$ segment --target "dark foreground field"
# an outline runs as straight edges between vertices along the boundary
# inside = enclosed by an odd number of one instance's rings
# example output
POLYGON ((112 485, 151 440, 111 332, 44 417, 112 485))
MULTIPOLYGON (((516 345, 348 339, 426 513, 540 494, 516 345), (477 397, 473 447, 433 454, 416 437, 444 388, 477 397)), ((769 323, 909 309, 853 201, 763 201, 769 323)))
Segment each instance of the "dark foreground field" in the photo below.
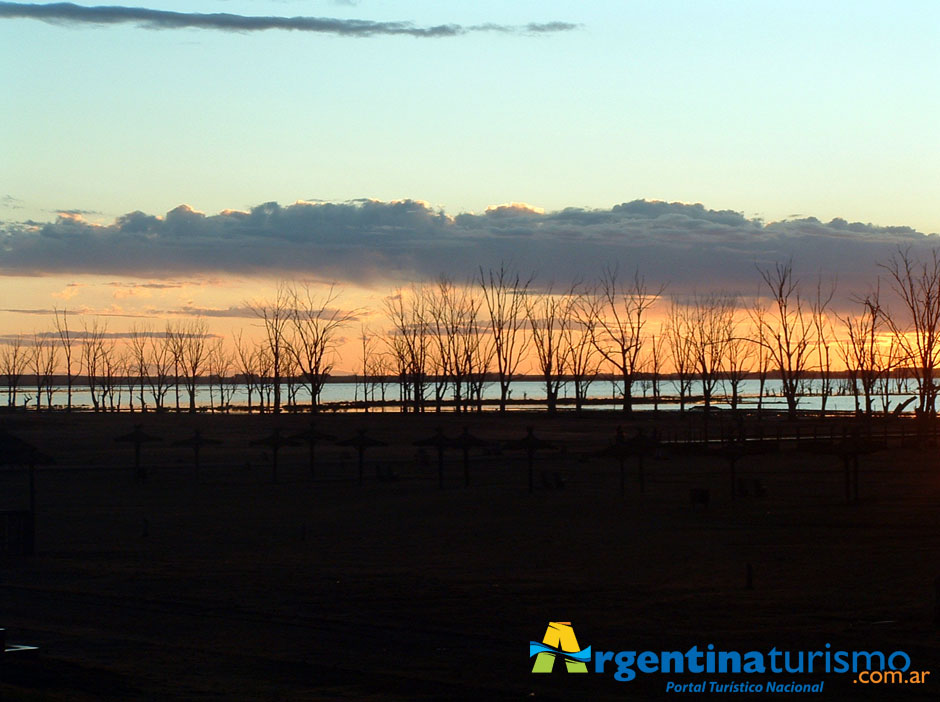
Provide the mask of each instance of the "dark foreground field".
MULTIPOLYGON (((327 444, 318 447, 317 479, 311 480, 306 446, 281 449, 278 483, 271 482, 271 450, 248 444, 278 426, 288 434, 307 427, 308 417, 64 415, 17 417, 6 428, 50 454, 57 463, 37 469, 37 556, 7 560, 0 571, 0 621, 10 641, 39 644, 39 658, 0 663, 0 698, 31 700, 280 699, 285 700, 664 699, 666 681, 825 681, 824 699, 936 700, 940 690, 940 630, 935 623, 935 578, 940 575, 940 464, 936 448, 896 448, 861 458, 860 500, 846 504, 840 458, 797 452, 785 441, 780 454, 745 456, 737 466, 749 494, 732 501, 726 460, 671 450, 646 460, 646 491, 641 495, 632 458, 625 497, 621 497, 617 461, 584 456, 608 445, 621 418, 600 413, 554 419, 514 414, 471 418, 383 414, 323 417, 317 427, 344 439, 361 427, 390 445, 367 453, 364 485, 358 485, 355 451, 327 444), (852 675, 706 676, 641 675, 632 682, 617 683, 611 675, 568 675, 559 661, 552 675, 532 675, 527 642, 541 639, 549 621, 571 621, 581 644, 599 650, 686 650, 694 645, 729 650, 861 650, 906 651, 916 669, 934 671, 928 685, 858 685, 852 675), (526 424, 564 448, 536 457, 534 493, 528 493, 525 456, 474 452, 470 488, 464 488, 460 454, 448 452, 444 489, 438 489, 435 450, 422 459, 412 443, 440 426, 455 435, 464 424, 485 439, 521 438, 526 424), (111 441, 138 421, 165 441, 142 447, 149 480, 134 482, 132 446, 111 441), (194 475, 191 450, 169 445, 198 428, 223 444, 203 448, 199 475, 194 475), (691 488, 709 489, 708 507, 689 505, 691 488), (746 587, 747 563, 752 566, 753 588, 746 587), (758 478, 766 495, 751 494, 758 478)), ((0 472, 0 508, 26 507, 26 473, 20 467, 0 472)))

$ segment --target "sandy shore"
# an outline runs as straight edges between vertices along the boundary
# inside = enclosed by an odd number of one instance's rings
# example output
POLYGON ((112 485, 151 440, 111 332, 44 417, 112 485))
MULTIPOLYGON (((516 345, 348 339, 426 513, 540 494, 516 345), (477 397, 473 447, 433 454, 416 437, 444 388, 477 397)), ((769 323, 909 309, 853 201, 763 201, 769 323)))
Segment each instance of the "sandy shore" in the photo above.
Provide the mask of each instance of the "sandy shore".
MULTIPOLYGON (((626 494, 621 497, 618 461, 592 455, 612 441, 620 416, 598 412, 549 418, 542 415, 331 415, 316 419, 318 430, 346 439, 361 428, 388 445, 366 452, 365 481, 359 486, 356 451, 326 442, 318 447, 314 478, 306 445, 281 448, 275 484, 270 447, 249 444, 278 427, 284 436, 304 430, 310 417, 51 414, 7 417, 7 430, 48 452, 56 464, 37 468, 37 556, 4 561, 0 574, 0 621, 10 640, 40 645, 38 660, 3 663, 0 691, 4 700, 284 699, 666 699, 665 682, 682 676, 649 675, 617 684, 610 675, 532 674, 527 642, 541 638, 549 621, 572 621, 582 646, 614 650, 685 650, 694 645, 746 651, 752 648, 906 650, 917 668, 940 674, 940 630, 935 625, 934 579, 940 574, 940 470, 935 449, 893 448, 860 459, 860 500, 846 504, 840 458, 795 451, 788 443, 779 454, 745 456, 735 466, 747 494, 731 500, 728 462, 721 457, 667 449, 645 459, 645 492, 640 492, 635 459, 628 459, 626 494), (523 437, 527 425, 557 448, 536 455, 532 494, 524 453, 473 450, 470 487, 466 489, 460 452, 447 452, 443 488, 439 490, 436 451, 413 446, 440 426, 451 436, 466 426, 475 435, 496 441, 523 437), (138 423, 163 441, 142 446, 147 483, 134 481, 133 446, 112 441, 138 423), (203 447, 197 474, 190 448, 171 446, 197 429, 222 443, 203 447), (709 506, 689 504, 693 487, 709 490, 709 506)), ((850 675, 821 676, 828 699, 936 699, 939 685, 859 686, 850 675)), ((25 470, 11 466, 0 473, 3 509, 23 509, 27 503, 25 470)), ((676 429, 676 421, 645 417, 645 428, 676 429)))

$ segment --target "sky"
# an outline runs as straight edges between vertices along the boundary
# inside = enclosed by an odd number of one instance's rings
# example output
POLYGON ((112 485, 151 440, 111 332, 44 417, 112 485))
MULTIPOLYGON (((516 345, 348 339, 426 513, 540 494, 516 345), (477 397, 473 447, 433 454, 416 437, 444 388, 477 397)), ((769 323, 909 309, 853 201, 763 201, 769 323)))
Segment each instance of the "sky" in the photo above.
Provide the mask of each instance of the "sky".
POLYGON ((793 256, 798 270, 836 274, 849 288, 868 285, 881 261, 899 246, 931 246, 940 228, 940 5, 935 2, 537 1, 499 2, 280 0, 192 0, 185 2, 126 2, 113 8, 0 2, 0 240, 0 299, 0 332, 47 323, 42 311, 67 303, 93 312, 160 317, 186 311, 239 308, 279 276, 339 282, 359 304, 402 282, 444 273, 461 276, 508 258, 551 280, 591 276, 606 263, 636 268, 677 288, 756 288, 758 265, 793 256))

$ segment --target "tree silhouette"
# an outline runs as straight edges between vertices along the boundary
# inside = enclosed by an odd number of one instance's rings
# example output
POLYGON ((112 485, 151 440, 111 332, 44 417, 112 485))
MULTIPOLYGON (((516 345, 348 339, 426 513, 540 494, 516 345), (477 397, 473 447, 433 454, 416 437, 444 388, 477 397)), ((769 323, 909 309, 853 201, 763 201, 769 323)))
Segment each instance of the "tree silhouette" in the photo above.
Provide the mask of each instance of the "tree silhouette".
POLYGON ((787 404, 788 418, 792 420, 796 418, 801 385, 809 363, 813 337, 813 328, 811 315, 806 309, 800 293, 800 284, 793 274, 792 260, 765 269, 758 267, 766 291, 770 300, 769 310, 753 317, 758 334, 757 341, 766 351, 781 380, 782 390, 787 404))

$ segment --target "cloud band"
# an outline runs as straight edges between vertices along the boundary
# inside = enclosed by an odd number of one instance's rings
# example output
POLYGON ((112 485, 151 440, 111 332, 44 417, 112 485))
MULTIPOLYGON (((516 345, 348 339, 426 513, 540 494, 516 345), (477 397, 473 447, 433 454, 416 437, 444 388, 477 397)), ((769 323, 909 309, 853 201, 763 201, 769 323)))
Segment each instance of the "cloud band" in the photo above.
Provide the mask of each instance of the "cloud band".
POLYGON ((877 263, 887 260, 899 247, 923 248, 940 245, 940 236, 921 234, 908 227, 882 227, 836 219, 826 223, 812 217, 767 223, 730 211, 710 210, 701 205, 636 200, 605 209, 569 208, 548 213, 519 204, 494 207, 481 214, 449 215, 417 200, 387 202, 366 200, 340 203, 301 202, 286 206, 268 202, 248 210, 206 215, 182 204, 162 217, 132 211, 105 225, 92 223, 76 215, 62 215, 53 223, 0 223, 0 275, 75 274, 129 275, 166 280, 182 275, 214 273, 316 277, 368 284, 433 278, 443 273, 459 278, 473 275, 479 266, 494 266, 505 260, 558 284, 578 278, 594 279, 605 266, 617 264, 623 270, 639 269, 650 279, 670 283, 670 290, 726 288, 752 293, 758 283, 754 266, 792 258, 799 271, 813 275, 817 270, 840 277, 840 287, 866 288, 878 273, 877 263))
POLYGON ((567 31, 577 28, 575 24, 563 22, 531 23, 522 26, 491 24, 468 26, 449 24, 424 27, 403 21, 380 22, 365 20, 312 17, 250 16, 226 13, 187 13, 126 6, 85 6, 68 3, 37 4, 0 2, 0 18, 17 19, 34 19, 56 24, 85 24, 102 25, 131 24, 148 29, 160 30, 194 28, 231 32, 249 32, 275 30, 321 33, 349 37, 368 37, 380 35, 400 35, 421 38, 453 37, 469 33, 487 32, 540 34, 567 31))

